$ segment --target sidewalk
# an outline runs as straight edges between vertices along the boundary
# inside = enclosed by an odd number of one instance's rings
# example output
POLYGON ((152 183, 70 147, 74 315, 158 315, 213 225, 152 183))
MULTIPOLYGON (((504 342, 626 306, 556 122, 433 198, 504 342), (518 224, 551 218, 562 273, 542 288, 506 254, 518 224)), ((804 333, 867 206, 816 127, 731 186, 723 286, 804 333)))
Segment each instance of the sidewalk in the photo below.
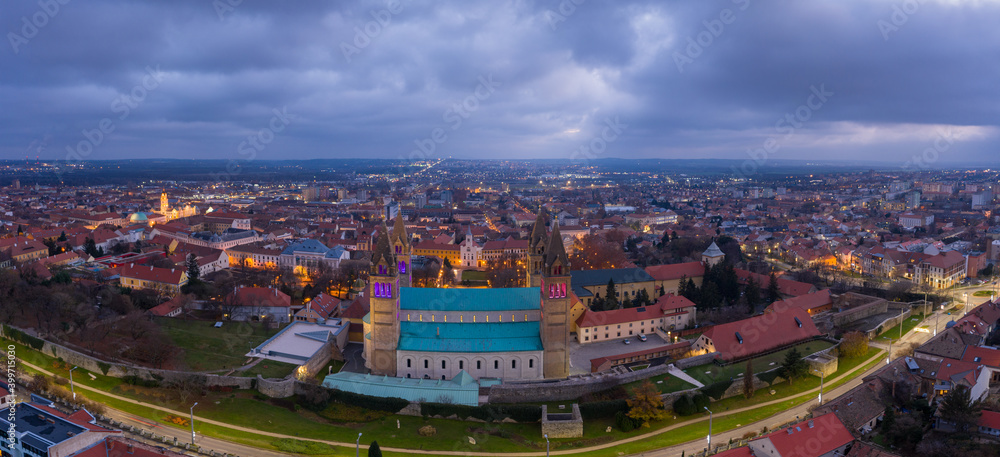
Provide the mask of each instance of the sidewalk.
POLYGON ((704 384, 695 379, 689 375, 685 373, 672 364, 670 364, 668 368, 668 373, 673 375, 694 385, 699 388, 704 387, 704 384))

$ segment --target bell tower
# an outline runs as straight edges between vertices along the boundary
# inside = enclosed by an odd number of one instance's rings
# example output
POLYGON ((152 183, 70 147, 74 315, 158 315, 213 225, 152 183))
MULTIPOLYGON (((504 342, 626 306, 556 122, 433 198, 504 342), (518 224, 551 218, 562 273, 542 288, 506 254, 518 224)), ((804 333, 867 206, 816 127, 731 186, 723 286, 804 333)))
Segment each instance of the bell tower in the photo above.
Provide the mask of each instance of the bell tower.
POLYGON ((548 379, 557 378, 565 378, 569 376, 569 342, 571 326, 571 306, 570 291, 571 287, 570 266, 558 225, 554 224, 544 256, 541 281, 541 338, 543 349, 543 376, 548 379))
POLYGON ((162 190, 160 198, 160 213, 164 215, 168 215, 169 211, 169 205, 168 196, 166 192, 162 190))
POLYGON ((544 214, 540 208, 529 239, 527 262, 528 287, 540 287, 541 281, 545 250, 546 248, 547 232, 544 220, 544 214))
POLYGON ((369 352, 372 360, 366 361, 373 374, 396 376, 396 352, 400 332, 399 315, 399 292, 400 279, 396 257, 390 244, 388 229, 383 221, 372 255, 372 264, 369 277, 370 309, 370 319, 372 326, 371 339, 372 351, 369 352))
POLYGON ((399 287, 410 287, 412 274, 411 271, 411 258, 412 248, 410 239, 406 231, 402 214, 402 211, 398 211, 394 222, 394 226, 389 241, 396 259, 396 264, 399 275, 399 287))

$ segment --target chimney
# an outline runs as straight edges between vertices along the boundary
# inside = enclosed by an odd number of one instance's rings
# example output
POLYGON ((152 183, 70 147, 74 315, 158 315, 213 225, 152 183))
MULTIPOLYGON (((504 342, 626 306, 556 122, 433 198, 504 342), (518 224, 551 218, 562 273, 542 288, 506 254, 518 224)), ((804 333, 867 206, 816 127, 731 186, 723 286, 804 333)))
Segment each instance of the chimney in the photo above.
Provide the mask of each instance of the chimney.
POLYGON ((808 428, 812 429, 813 427, 814 429, 814 422, 813 420, 809 420, 808 424, 808 428))
POLYGON ((794 434, 793 433, 793 428, 791 427, 790 426, 787 430, 787 434, 790 435, 794 434))

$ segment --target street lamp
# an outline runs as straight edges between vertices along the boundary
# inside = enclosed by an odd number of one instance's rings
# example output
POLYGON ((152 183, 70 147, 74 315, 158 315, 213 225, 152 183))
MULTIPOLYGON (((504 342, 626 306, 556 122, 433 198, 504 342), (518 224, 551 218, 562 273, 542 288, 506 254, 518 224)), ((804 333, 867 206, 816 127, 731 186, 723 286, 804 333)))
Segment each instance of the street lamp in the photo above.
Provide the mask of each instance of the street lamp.
POLYGON ((823 393, 825 376, 825 372, 818 370, 812 370, 821 374, 821 384, 818 399, 818 404, 822 406, 822 397, 823 393))
POLYGON ((887 355, 886 363, 887 365, 890 363, 892 346, 892 339, 887 337, 887 338, 889 341, 889 347, 887 355))
POLYGON ((74 370, 78 368, 78 366, 74 366, 73 368, 69 370, 69 374, 71 387, 72 396, 74 401, 76 400, 75 388, 74 387, 73 376, 72 374, 74 370))
POLYGON ((543 435, 546 441, 546 457, 549 457, 550 448, 550 444, 549 439, 547 434, 545 434, 543 435))
POLYGON ((194 418, 193 420, 193 408, 198 405, 198 402, 195 402, 190 408, 190 412, 191 432, 191 444, 194 445, 195 443, 194 418))
POLYGON ((359 457, 359 447, 360 439, 362 435, 363 434, 359 432, 356 442, 356 457, 359 457))
POLYGON ((963 316, 967 314, 968 302, 968 293, 963 293, 963 296, 965 300, 965 305, 963 311, 963 316))
POLYGON ((709 433, 707 439, 708 446, 708 450, 711 451, 712 426, 712 424, 713 412, 706 407, 703 408, 710 414, 709 429, 709 433))

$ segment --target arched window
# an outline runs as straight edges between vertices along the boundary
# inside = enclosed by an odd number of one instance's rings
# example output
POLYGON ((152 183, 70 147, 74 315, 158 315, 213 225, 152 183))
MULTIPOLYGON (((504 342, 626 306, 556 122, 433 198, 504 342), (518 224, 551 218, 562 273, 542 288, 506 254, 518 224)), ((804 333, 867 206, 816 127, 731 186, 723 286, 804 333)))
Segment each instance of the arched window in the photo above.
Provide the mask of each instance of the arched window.
POLYGON ((442 369, 446 369, 446 362, 447 361, 443 360, 441 362, 441 367, 442 369))
POLYGON ((386 266, 384 264, 380 264, 379 266, 378 264, 378 273, 381 275, 385 275, 387 272, 386 266))
POLYGON ((499 369, 499 360, 495 360, 494 363, 494 367, 495 369, 499 369))
POLYGON ((566 289, 566 285, 565 283, 561 283, 559 286, 560 292, 560 297, 566 297, 567 290, 566 289))
POLYGON ((529 368, 533 368, 533 359, 530 359, 528 360, 529 364, 529 368))
POLYGON ((429 368, 429 361, 425 359, 424 362, 424 367, 425 369, 429 368))
POLYGON ((399 272, 405 274, 406 272, 406 265, 405 261, 400 261, 398 265, 398 268, 399 272))
POLYGON ((411 368, 412 366, 412 359, 408 359, 406 360, 407 366, 407 368, 411 368))
POLYGON ((516 359, 512 359, 511 362, 512 369, 516 369, 517 368, 516 359))

